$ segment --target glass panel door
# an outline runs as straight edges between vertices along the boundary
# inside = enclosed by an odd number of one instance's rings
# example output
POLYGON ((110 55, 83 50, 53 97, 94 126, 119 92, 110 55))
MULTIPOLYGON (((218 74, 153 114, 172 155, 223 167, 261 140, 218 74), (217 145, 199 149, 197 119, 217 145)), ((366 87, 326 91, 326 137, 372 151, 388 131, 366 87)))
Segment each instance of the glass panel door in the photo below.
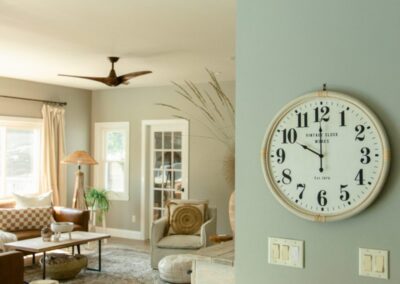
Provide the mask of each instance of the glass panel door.
POLYGON ((187 163, 185 159, 187 159, 187 148, 186 146, 188 141, 187 128, 175 124, 165 124, 152 126, 151 131, 151 167, 150 172, 151 180, 150 184, 151 190, 150 199, 151 216, 150 220, 151 222, 160 218, 166 214, 166 206, 169 201, 173 199, 188 199, 187 178, 187 163))

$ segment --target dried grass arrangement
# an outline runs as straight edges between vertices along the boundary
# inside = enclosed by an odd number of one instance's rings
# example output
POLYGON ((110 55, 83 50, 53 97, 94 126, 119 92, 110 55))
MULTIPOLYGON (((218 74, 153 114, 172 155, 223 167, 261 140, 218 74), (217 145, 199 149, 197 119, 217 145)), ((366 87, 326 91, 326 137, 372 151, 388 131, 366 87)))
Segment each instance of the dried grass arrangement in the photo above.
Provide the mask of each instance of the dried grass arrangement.
POLYGON ((230 184, 234 185, 235 151, 235 110, 231 100, 225 93, 217 79, 214 72, 207 69, 206 70, 210 77, 209 83, 214 93, 210 93, 204 90, 200 90, 192 81, 185 81, 183 85, 173 82, 176 88, 176 92, 186 101, 195 107, 196 112, 190 112, 180 107, 165 103, 157 103, 155 104, 172 110, 178 112, 172 117, 189 120, 194 120, 205 126, 210 132, 212 136, 202 136, 203 138, 214 139, 226 146, 227 150, 227 154, 224 161, 225 177, 230 184))

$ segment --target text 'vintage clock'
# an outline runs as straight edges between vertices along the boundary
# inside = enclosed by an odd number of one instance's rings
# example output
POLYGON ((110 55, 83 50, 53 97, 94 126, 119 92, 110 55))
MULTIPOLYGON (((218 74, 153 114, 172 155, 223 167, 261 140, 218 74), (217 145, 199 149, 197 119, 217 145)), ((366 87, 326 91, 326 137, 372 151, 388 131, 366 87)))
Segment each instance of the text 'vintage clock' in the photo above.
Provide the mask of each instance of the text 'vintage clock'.
POLYGON ((288 209, 303 218, 321 222, 338 220, 350 217, 364 209, 374 200, 382 188, 389 170, 389 145, 384 129, 375 114, 361 102, 347 95, 328 91, 321 91, 302 96, 287 104, 274 119, 266 133, 262 148, 262 164, 266 181, 276 198, 288 209))

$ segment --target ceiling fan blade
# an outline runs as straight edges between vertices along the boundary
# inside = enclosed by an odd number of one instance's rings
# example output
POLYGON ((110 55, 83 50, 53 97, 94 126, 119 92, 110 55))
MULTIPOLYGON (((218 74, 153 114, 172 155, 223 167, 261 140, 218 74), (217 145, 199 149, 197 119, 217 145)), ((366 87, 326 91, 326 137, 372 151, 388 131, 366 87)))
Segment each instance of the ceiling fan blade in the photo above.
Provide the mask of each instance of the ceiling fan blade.
POLYGON ((85 79, 91 80, 103 83, 109 86, 110 86, 110 78, 108 77, 96 77, 82 76, 70 75, 62 74, 58 74, 58 76, 62 76, 69 77, 85 79))
POLYGON ((152 73, 152 71, 139 71, 135 72, 129 73, 119 76, 118 78, 121 82, 125 82, 133 78, 147 74, 152 73))

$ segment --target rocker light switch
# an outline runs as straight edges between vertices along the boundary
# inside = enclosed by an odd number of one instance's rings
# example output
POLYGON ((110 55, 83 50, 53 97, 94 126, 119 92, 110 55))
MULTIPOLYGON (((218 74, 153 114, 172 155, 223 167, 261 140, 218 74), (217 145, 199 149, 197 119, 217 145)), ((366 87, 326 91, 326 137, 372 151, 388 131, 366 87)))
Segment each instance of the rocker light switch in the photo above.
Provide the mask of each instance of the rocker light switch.
POLYGON ((269 238, 269 245, 268 262, 271 264, 281 265, 294 267, 299 268, 303 268, 303 263, 304 257, 303 255, 304 241, 276 238, 269 238))
POLYGON ((359 251, 359 275, 363 276, 372 277, 383 279, 389 279, 389 273, 388 275, 389 268, 388 250, 380 250, 360 248, 359 251))

